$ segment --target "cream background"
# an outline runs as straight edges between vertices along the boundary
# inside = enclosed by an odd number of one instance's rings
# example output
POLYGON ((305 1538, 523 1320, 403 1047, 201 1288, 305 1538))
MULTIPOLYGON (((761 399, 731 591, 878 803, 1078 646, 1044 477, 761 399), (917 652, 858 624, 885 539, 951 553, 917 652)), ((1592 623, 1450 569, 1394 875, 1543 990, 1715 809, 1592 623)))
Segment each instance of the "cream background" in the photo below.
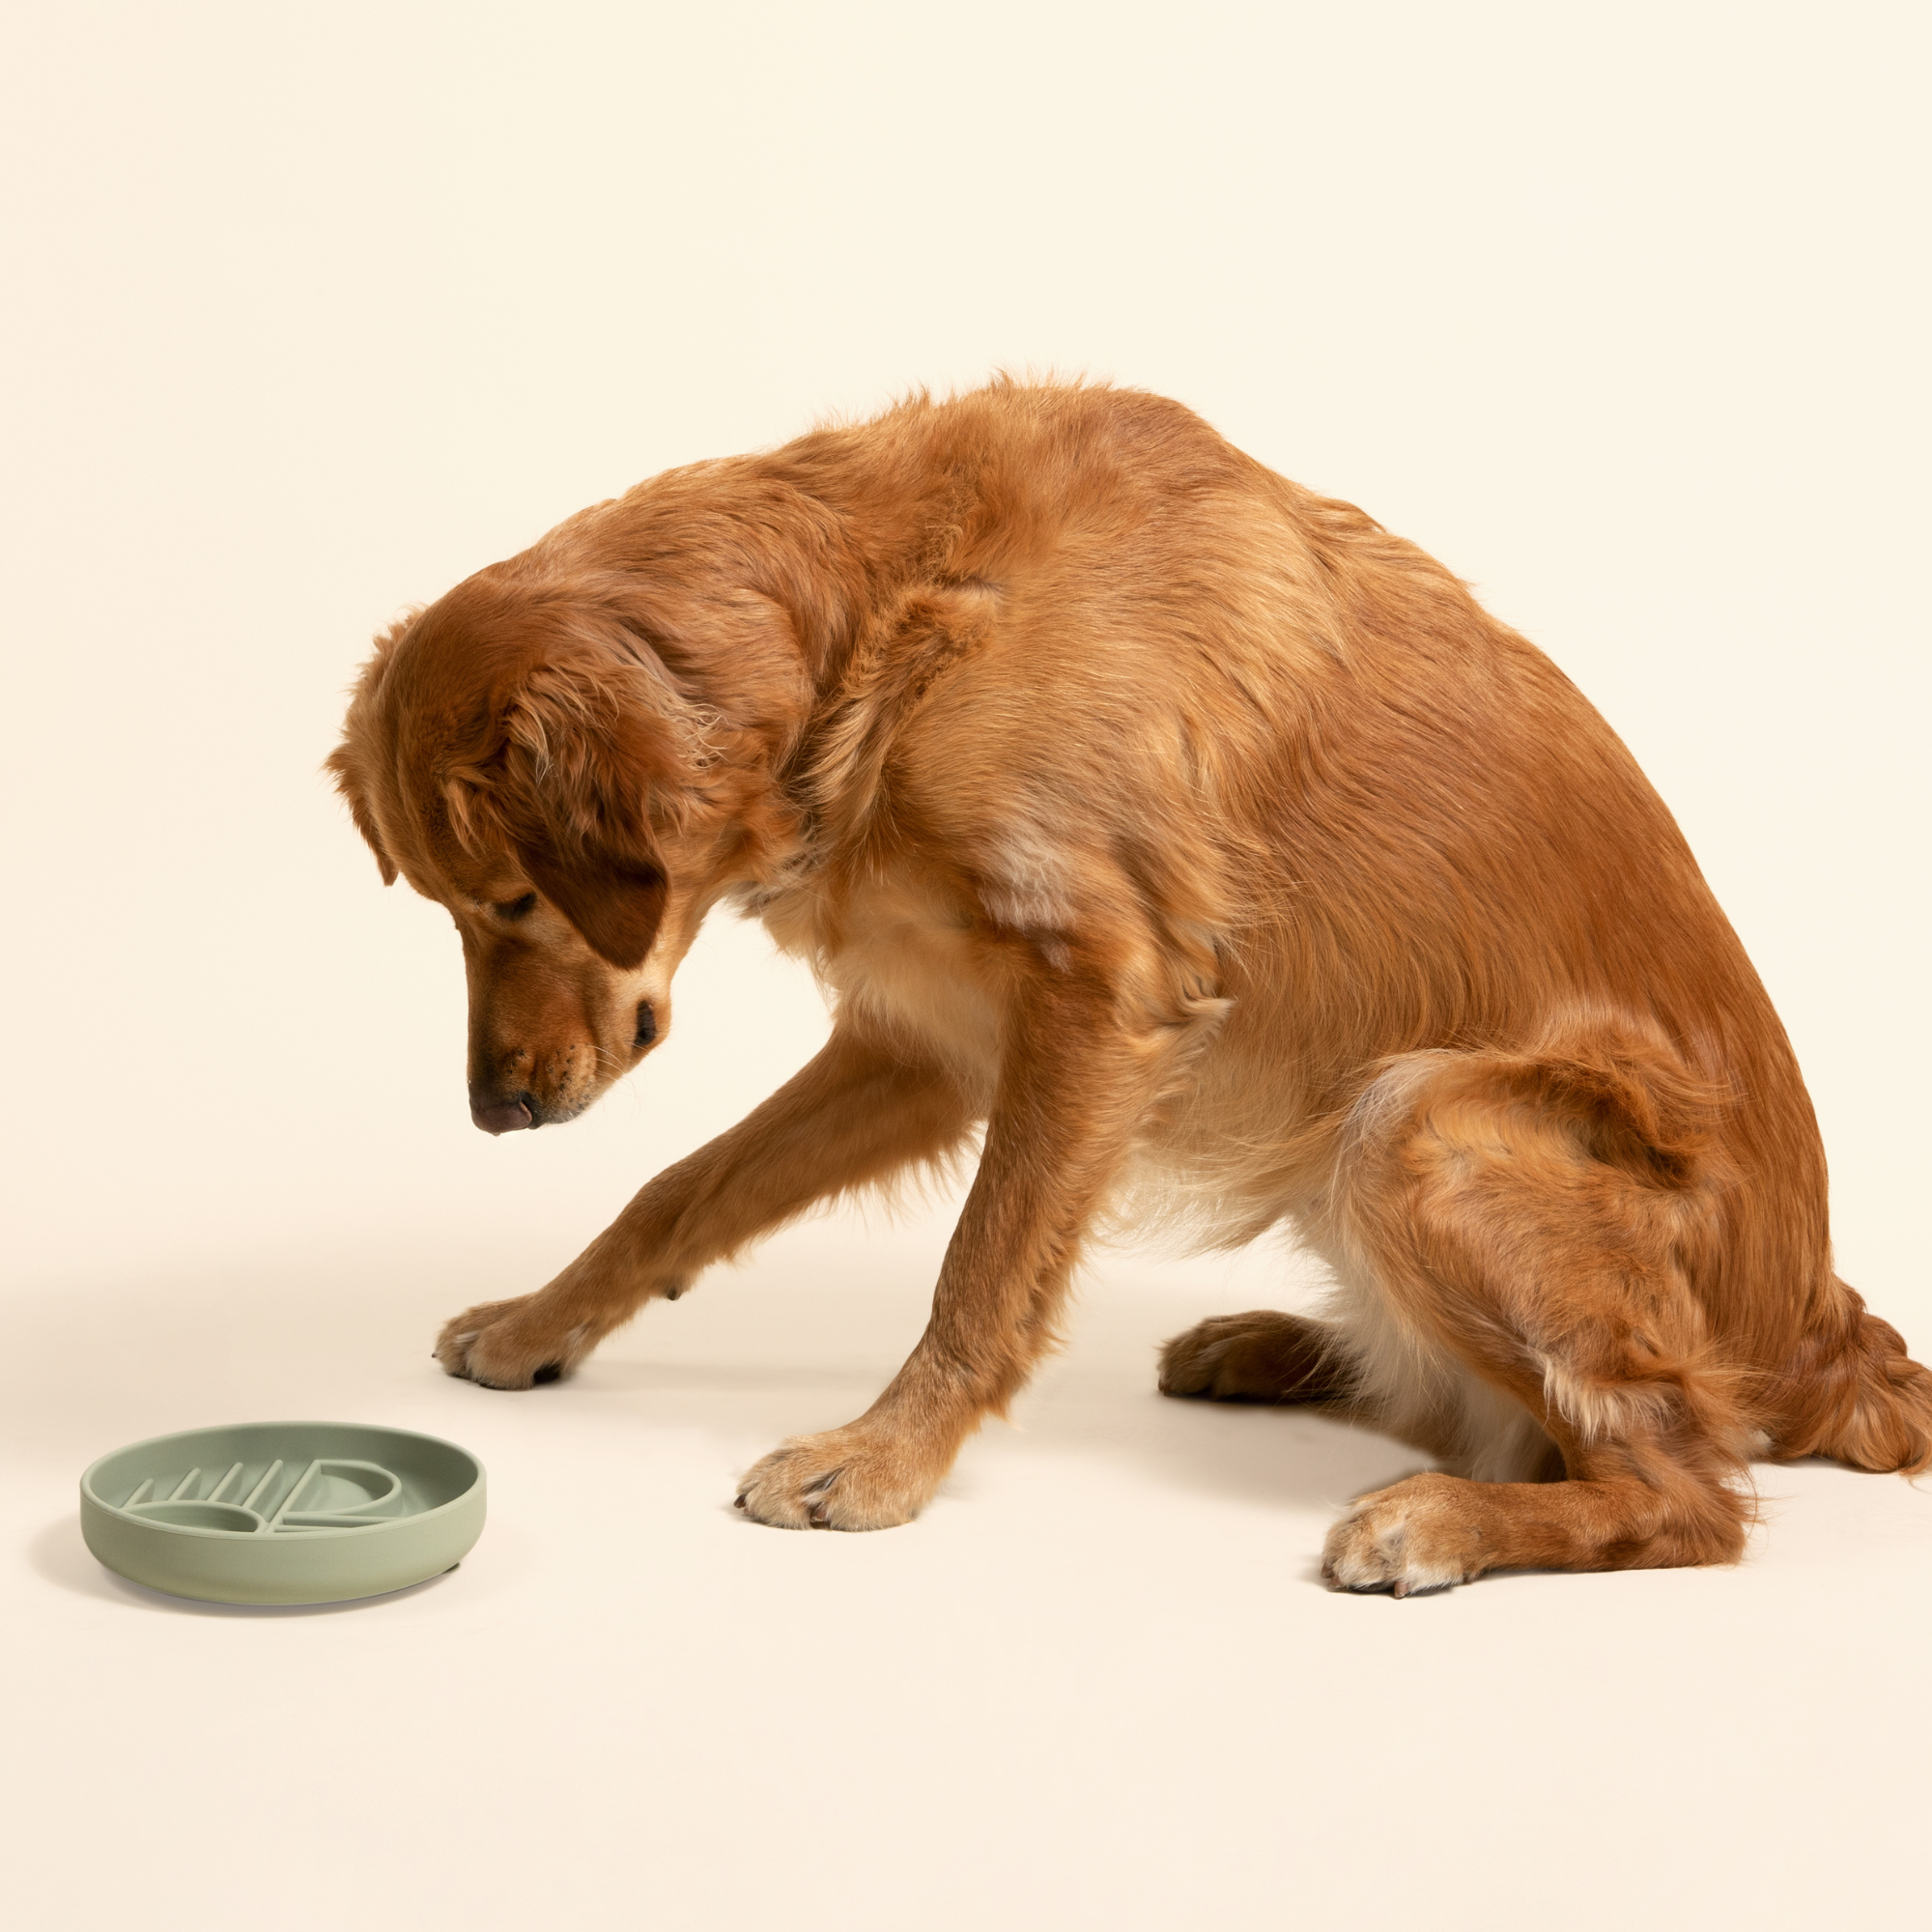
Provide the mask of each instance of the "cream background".
POLYGON ((1785 1015, 1826 1130, 1841 1269, 1925 1351, 1932 1292, 1924 1260, 1926 31, 1917 7, 1393 5, 1366 8, 14 7, 2 72, 9 1033, 0 1602, 8 1648, 0 1801, 10 1906, 35 1926, 1143 1926, 1190 1918, 1481 1925, 1810 1925, 1921 1913, 1932 1500, 1823 1465, 1761 1471, 1768 1521, 1739 1571, 1493 1580, 1425 1603, 1330 1597, 1313 1562, 1335 1504, 1411 1464, 1402 1449, 1307 1417, 1160 1403, 1151 1347, 1198 1317, 1305 1292, 1281 1258, 1095 1257, 1067 1351, 913 1527, 870 1538, 779 1536, 732 1517, 731 1476, 783 1434, 856 1414, 917 1335, 948 1218, 810 1223, 617 1340, 573 1383, 512 1398, 443 1380, 425 1357, 443 1314, 542 1283, 654 1169, 742 1114, 823 1036, 815 990, 750 927, 712 929, 680 975, 671 1041, 582 1123, 492 1143, 466 1122, 458 952, 439 910, 387 893, 316 772, 374 629, 639 476, 1008 367, 1094 372, 1180 396, 1250 452, 1423 542, 1555 657, 1625 735, 1677 814, 1785 1015), (197 1610, 110 1579, 78 1544, 72 1482, 94 1454, 160 1430, 279 1412, 384 1419, 457 1436, 491 1467, 492 1526, 460 1573, 391 1601, 315 1614, 197 1610))

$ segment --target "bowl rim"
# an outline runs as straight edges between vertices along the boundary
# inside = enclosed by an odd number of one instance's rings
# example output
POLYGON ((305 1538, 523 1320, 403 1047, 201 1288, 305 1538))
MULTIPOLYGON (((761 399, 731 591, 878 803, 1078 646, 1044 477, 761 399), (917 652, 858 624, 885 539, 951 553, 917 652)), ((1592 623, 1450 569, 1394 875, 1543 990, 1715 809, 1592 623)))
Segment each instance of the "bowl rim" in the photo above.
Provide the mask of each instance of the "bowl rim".
MULTIPOLYGON (((157 1535, 217 1541, 228 1548, 240 1548, 243 1542, 261 1548, 254 1536, 242 1537, 235 1531, 170 1523, 105 1500, 95 1487, 95 1475, 105 1463, 130 1452, 189 1438, 241 1429, 333 1429, 370 1431, 383 1435, 407 1437, 447 1449, 464 1459, 472 1474, 460 1492, 434 1508, 374 1523, 348 1525, 325 1533, 331 1541, 414 1528, 468 1504, 486 1484, 486 1472, 480 1458, 463 1445, 426 1432, 385 1424, 310 1418, 221 1423, 170 1432, 126 1443, 96 1458, 81 1474, 79 1486, 83 1502, 128 1524, 137 1525, 157 1535)), ((306 1538, 275 1539, 273 1547, 290 1548, 306 1538)))

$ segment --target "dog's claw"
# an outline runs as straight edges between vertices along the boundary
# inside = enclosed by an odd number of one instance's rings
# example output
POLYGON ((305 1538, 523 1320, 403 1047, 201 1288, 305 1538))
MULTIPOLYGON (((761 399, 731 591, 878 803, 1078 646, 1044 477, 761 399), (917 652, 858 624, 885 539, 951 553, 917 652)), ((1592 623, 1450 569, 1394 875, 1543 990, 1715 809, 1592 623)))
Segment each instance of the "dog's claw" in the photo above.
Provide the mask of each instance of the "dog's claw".
POLYGON ((1405 1599, 1409 1593, 1409 1587, 1406 1579, 1398 1579, 1392 1584, 1391 1591, 1392 1596, 1397 1599, 1405 1599))
POLYGON ((733 1507, 741 1511, 746 1509, 748 1492, 741 1492, 735 1497, 733 1507))
POLYGON ((560 1378, 563 1372, 562 1365, 556 1361, 543 1365, 532 1373, 532 1385, 543 1385, 555 1382, 560 1378))

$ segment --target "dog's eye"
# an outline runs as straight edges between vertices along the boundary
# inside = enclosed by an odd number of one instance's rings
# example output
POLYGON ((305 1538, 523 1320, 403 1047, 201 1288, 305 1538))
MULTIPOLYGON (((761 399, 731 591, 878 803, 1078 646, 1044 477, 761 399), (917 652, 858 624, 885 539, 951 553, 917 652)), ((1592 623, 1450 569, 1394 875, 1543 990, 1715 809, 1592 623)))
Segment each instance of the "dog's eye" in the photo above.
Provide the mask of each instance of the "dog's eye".
POLYGON ((512 901, 495 904, 492 909, 497 916, 507 922, 521 921, 533 911, 537 903, 537 895, 532 891, 512 901))

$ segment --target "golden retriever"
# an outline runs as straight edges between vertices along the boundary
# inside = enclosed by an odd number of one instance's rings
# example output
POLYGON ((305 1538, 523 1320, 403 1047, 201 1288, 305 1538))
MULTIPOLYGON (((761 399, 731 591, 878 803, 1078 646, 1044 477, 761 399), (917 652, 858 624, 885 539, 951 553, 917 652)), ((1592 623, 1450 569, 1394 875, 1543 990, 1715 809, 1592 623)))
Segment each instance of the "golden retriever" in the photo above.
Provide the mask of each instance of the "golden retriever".
POLYGON ((1005 1408, 1050 1343, 1082 1244, 1099 1223, 1162 1216, 1221 1246, 1289 1222, 1336 1278, 1324 1320, 1260 1311, 1208 1321, 1165 1346, 1159 1384, 1169 1395, 1329 1403, 1424 1447, 1442 1466, 1359 1499, 1327 1537, 1322 1568, 1340 1586, 1407 1595, 1513 1566, 1600 1569, 1734 1561, 1749 1520, 1747 1461, 1822 1454, 1875 1471, 1932 1463, 1932 1378, 1832 1268, 1821 1140, 1786 1035, 1674 822, 1616 736, 1561 673, 1417 548, 1249 460, 1180 405, 1138 392, 1005 382, 746 457, 678 469, 571 518, 524 554, 482 570, 379 640, 329 764, 381 867, 451 910, 467 960, 471 1115, 490 1133, 571 1120, 668 1035, 672 977, 707 912, 726 899, 816 971, 837 1011, 828 1045, 742 1123, 652 1180, 586 1251, 540 1293, 469 1309, 441 1331, 442 1366, 494 1388, 522 1388, 567 1372, 638 1309, 815 1204, 984 1142, 921 1344, 863 1417, 781 1445, 744 1476, 738 1505, 764 1524, 871 1530, 912 1519, 984 1416, 1005 1408))

